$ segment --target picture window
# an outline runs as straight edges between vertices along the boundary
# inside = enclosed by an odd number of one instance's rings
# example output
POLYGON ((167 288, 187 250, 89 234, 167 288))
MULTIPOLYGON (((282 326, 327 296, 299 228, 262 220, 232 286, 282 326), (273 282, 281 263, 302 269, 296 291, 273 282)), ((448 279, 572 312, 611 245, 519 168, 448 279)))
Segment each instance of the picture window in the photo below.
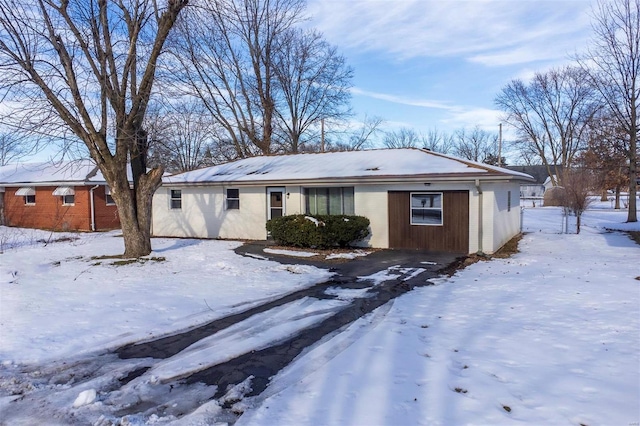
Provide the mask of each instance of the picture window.
POLYGON ((304 190, 305 196, 305 213, 316 215, 355 215, 354 202, 354 187, 331 187, 329 188, 307 188, 304 190))

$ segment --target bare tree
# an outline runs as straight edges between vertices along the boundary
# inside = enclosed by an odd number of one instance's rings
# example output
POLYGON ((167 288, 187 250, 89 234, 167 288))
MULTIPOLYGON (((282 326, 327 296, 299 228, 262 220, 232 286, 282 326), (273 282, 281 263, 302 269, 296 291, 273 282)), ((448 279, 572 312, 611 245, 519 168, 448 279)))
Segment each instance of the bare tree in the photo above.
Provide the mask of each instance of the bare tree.
POLYGON ((226 136, 220 139, 231 143, 236 158, 271 153, 276 119, 276 92, 278 85, 276 71, 277 62, 276 58, 288 33, 302 18, 304 0, 212 0, 199 2, 184 15, 173 43, 176 61, 181 67, 171 70, 178 77, 176 87, 200 98, 226 136))
MULTIPOLYGON (((377 134, 381 132, 380 127, 385 122, 383 118, 376 116, 369 116, 365 115, 362 122, 358 126, 351 130, 346 131, 336 135, 335 132, 331 136, 327 142, 326 147, 326 151, 357 151, 372 147, 372 140, 377 134)), ((319 149, 314 150, 319 152, 319 149)))
POLYGON ((446 154, 450 153, 453 149, 454 143, 454 139, 453 135, 438 131, 436 128, 435 128, 428 131, 427 134, 422 137, 422 143, 423 147, 427 149, 432 151, 441 153, 446 154))
POLYGON ((577 233, 580 234, 581 224, 581 219, 582 215, 587 209, 593 200, 590 196, 591 192, 594 188, 593 181, 593 177, 589 170, 582 168, 574 168, 569 170, 564 170, 563 183, 562 202, 563 206, 576 216, 577 224, 577 233))
POLYGON ((531 82, 527 84, 521 80, 514 80, 502 89, 495 102, 505 113, 504 120, 517 130, 519 137, 514 146, 522 146, 524 151, 535 150, 540 161, 545 165, 550 176, 562 176, 555 170, 551 170, 551 165, 561 164, 565 170, 570 169, 579 150, 585 145, 588 126, 599 106, 594 97, 593 89, 588 83, 585 74, 580 68, 566 67, 559 70, 553 70, 546 73, 537 73, 531 82))
POLYGON ((10 163, 18 161, 32 154, 36 149, 36 144, 29 141, 25 136, 13 131, 9 131, 8 129, 0 129, 0 166, 6 165, 10 163))
POLYGON ((587 149, 579 155, 581 166, 590 171, 594 179, 594 182, 601 192, 601 201, 607 201, 608 197, 607 190, 611 189, 615 190, 615 208, 620 210, 620 201, 621 189, 629 184, 628 180, 629 176, 625 169, 627 157, 624 147, 625 133, 618 127, 616 121, 607 116, 600 116, 591 127, 587 149))
POLYGON ((396 130, 386 132, 383 142, 387 148, 414 148, 420 146, 422 143, 422 138, 413 128, 403 127, 396 130))
POLYGON ((4 70, 0 88, 10 100, 21 102, 34 120, 40 120, 43 127, 47 125, 70 132, 83 142, 109 184, 119 212, 127 257, 137 257, 151 253, 150 224, 152 195, 161 182, 163 168, 146 169, 148 140, 143 124, 152 91, 157 64, 167 38, 187 0, 168 0, 163 7, 151 0, 121 1, 0 0, 0 69, 4 70), (128 163, 131 168, 134 183, 132 191, 127 176, 128 163))
POLYGON ((625 150, 628 161, 629 195, 628 222, 637 222, 637 202, 638 152, 637 140, 640 129, 639 117, 640 85, 639 75, 640 69, 640 0, 622 0, 610 1, 600 0, 595 8, 593 28, 594 32, 594 40, 586 55, 579 59, 579 63, 591 82, 603 99, 612 117, 625 134, 625 150))
POLYGON ((291 29, 283 37, 280 50, 276 55, 275 73, 277 77, 278 89, 275 94, 279 101, 275 108, 282 141, 281 145, 285 152, 303 152, 305 141, 318 139, 318 129, 322 120, 326 123, 341 121, 348 116, 349 90, 353 73, 352 69, 346 66, 344 57, 338 54, 336 48, 328 44, 318 32, 311 30, 291 29))
POLYGON ((184 172, 215 164, 211 153, 215 144, 214 140, 215 130, 213 120, 201 103, 192 98, 175 103, 165 102, 163 108, 149 115, 147 120, 149 132, 150 146, 150 164, 161 164, 168 172, 184 172))
POLYGON ((491 133, 484 130, 477 125, 470 131, 464 128, 455 132, 453 147, 453 152, 455 155, 468 160, 479 162, 485 162, 490 159, 497 156, 498 147, 497 144, 497 135, 491 133))

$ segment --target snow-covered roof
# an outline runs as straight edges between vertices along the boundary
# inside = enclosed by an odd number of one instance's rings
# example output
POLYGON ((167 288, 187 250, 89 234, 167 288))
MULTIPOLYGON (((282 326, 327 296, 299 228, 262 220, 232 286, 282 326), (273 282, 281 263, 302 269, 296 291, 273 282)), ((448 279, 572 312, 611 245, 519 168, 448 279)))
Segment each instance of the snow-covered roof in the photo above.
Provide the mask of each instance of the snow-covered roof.
POLYGON ((361 179, 371 180, 423 178, 485 178, 498 177, 529 181, 534 179, 530 176, 523 173, 465 160, 421 149, 403 148, 340 152, 299 154, 254 157, 162 178, 165 184, 180 184, 274 182, 284 182, 318 180, 361 179))
POLYGON ((88 184, 105 183, 105 179, 93 161, 89 160, 80 160, 76 161, 13 164, 0 166, 0 185, 11 186, 26 184, 39 185, 61 183, 66 183, 80 185, 88 184))

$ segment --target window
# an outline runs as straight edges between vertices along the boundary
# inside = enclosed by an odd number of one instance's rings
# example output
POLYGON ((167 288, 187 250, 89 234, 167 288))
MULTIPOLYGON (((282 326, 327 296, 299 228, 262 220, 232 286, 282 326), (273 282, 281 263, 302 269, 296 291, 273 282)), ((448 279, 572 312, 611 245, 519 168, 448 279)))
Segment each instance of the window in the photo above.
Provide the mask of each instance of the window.
POLYGON ((18 196, 22 196, 24 200, 24 204, 27 205, 35 205, 36 201, 35 202, 35 197, 36 193, 35 188, 31 187, 22 187, 17 190, 16 191, 15 195, 18 196))
POLYGON ((239 189, 227 189, 226 194, 226 206, 227 210, 236 209, 240 209, 239 189))
POLYGON ((74 205, 75 201, 75 195, 73 194, 69 194, 71 195, 66 195, 62 196, 62 202, 63 206, 70 206, 74 205))
POLYGON ((111 187, 107 186, 105 188, 105 197, 106 205, 115 205, 115 202, 112 197, 110 188, 111 187))
POLYGON ((330 215, 354 215, 354 187, 333 187, 331 188, 305 188, 305 209, 307 214, 330 215))
POLYGON ((442 208, 442 193, 411 193, 411 203, 410 207, 411 213, 411 225, 443 225, 442 208))
POLYGON ((507 194, 507 209, 510 213, 511 209, 511 202, 512 204, 511 197, 511 191, 508 191, 507 194))
POLYGON ((181 190, 171 190, 170 193, 170 205, 171 209, 181 209, 182 204, 181 195, 181 190))
POLYGON ((64 206, 70 206, 74 205, 75 199, 75 191, 73 187, 65 186, 59 186, 53 191, 52 195, 61 197, 63 207, 64 206))

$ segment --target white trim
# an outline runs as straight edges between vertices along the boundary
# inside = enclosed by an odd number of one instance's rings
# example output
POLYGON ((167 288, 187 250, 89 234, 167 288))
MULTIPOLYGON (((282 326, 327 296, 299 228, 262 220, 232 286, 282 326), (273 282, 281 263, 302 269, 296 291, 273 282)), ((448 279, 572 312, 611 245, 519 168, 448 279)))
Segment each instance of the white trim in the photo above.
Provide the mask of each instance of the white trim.
MULTIPOLYGON (((279 192, 282 194, 282 216, 286 215, 286 187, 267 187, 267 220, 272 219, 271 214, 272 207, 271 206, 271 194, 279 192)), ((279 208, 278 206, 274 208, 279 208)))
POLYGON ((62 205, 65 206, 74 206, 75 204, 75 194, 67 194, 69 195, 65 195, 61 196, 62 200, 62 205), (68 203, 65 201, 66 197, 73 197, 73 202, 69 203, 68 203))
MULTIPOLYGON (((444 226, 444 214, 443 209, 444 199, 443 192, 435 191, 418 191, 414 192, 410 192, 409 202, 410 212, 410 224, 418 226, 444 226), (440 207, 427 207, 429 208, 423 206, 422 210, 439 210, 441 214, 440 215, 441 220, 440 223, 413 223, 413 210, 412 199, 414 195, 440 195, 440 207)), ((416 209, 420 209, 419 207, 415 207, 416 209)))

